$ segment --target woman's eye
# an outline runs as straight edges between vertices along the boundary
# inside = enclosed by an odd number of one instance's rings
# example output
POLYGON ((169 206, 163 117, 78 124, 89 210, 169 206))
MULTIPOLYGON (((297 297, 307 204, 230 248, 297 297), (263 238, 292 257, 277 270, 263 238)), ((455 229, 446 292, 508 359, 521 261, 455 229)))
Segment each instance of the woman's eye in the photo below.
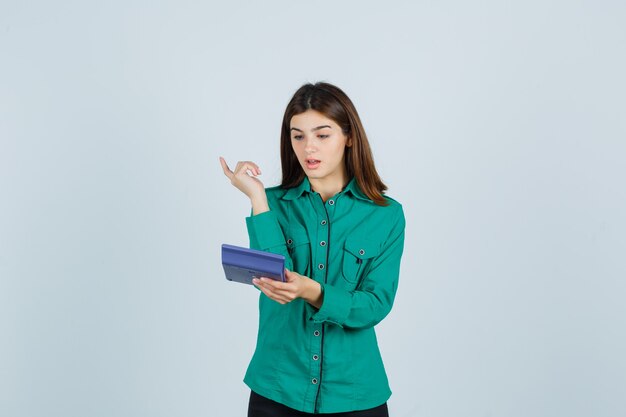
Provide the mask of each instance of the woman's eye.
POLYGON ((298 140, 302 139, 302 136, 301 135, 297 135, 293 137, 293 139, 298 140))
POLYGON ((320 138, 324 139, 329 137, 331 135, 319 135, 320 138))

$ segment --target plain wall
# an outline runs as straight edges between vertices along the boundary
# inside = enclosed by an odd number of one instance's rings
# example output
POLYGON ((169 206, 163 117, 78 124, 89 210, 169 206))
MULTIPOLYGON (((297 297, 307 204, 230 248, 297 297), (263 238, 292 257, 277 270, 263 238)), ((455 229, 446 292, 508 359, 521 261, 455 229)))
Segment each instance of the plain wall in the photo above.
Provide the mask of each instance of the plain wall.
POLYGON ((250 212, 249 201, 224 178, 217 159, 254 160, 262 167, 267 187, 280 180, 278 140, 282 113, 293 92, 304 82, 327 81, 340 86, 356 104, 373 148, 376 164, 392 196, 403 204, 407 221, 405 253, 395 307, 376 330, 393 391, 389 404, 392 417, 590 417, 626 416, 626 259, 626 54, 626 7, 622 1, 511 1, 293 2, 110 1, 4 2, 0 3, 0 415, 13 417, 186 416, 245 416, 249 392, 242 379, 257 337, 257 290, 225 281, 218 256, 221 243, 248 245, 244 219, 250 212))

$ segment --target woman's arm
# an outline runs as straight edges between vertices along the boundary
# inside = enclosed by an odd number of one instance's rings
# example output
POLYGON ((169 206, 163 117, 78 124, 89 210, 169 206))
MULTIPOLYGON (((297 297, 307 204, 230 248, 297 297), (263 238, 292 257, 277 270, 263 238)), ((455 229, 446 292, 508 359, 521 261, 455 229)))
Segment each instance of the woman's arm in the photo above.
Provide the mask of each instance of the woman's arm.
POLYGON ((309 278, 291 271, 293 263, 287 249, 284 236, 275 215, 270 210, 266 192, 262 182, 255 177, 261 174, 260 167, 251 161, 241 161, 237 163, 234 171, 230 170, 224 158, 220 157, 220 163, 225 174, 230 180, 233 185, 249 197, 252 205, 252 215, 246 219, 251 248, 277 253, 285 256, 286 275, 287 283, 282 283, 267 278, 252 280, 257 287, 272 299, 283 304, 299 297, 303 298, 313 306, 319 308, 322 303, 322 293, 320 284, 309 278), (273 283, 283 285, 277 288, 272 287, 273 283))

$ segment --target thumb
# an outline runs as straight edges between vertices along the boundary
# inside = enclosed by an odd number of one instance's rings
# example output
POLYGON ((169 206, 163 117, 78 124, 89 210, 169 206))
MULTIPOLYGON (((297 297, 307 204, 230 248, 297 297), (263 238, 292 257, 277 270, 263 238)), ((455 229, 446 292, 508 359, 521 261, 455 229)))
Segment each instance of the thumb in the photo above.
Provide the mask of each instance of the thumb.
POLYGON ((292 282, 296 280, 297 278, 295 273, 285 268, 285 273, 286 281, 288 282, 292 282))

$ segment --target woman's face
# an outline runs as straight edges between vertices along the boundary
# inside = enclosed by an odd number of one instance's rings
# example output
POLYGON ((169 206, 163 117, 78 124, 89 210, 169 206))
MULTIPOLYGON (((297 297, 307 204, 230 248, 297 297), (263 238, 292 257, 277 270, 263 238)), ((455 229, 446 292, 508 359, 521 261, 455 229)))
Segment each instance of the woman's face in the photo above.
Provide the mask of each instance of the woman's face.
POLYGON ((344 159, 345 146, 351 146, 349 139, 342 131, 338 124, 321 113, 310 109, 303 113, 295 115, 291 118, 290 125, 291 144, 300 164, 308 178, 312 180, 337 181, 343 183, 347 181, 344 159))

